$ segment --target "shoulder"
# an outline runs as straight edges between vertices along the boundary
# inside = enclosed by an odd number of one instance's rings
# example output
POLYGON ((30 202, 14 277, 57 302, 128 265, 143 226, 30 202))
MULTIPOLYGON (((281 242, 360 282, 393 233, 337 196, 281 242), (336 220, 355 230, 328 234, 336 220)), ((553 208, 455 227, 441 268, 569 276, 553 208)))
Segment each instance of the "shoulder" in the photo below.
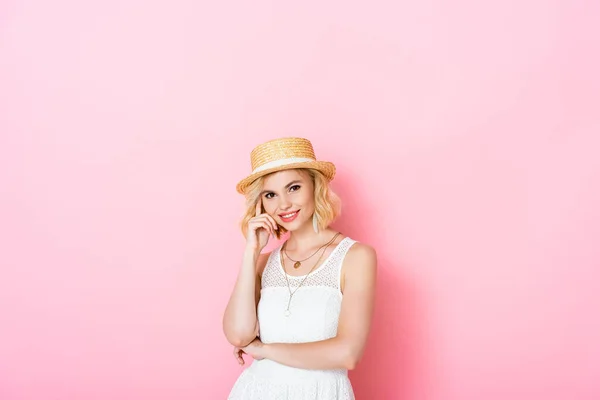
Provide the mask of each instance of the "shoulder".
POLYGON ((359 261, 376 261, 377 255, 375 249, 371 246, 367 244, 355 241, 353 245, 349 248, 347 255, 348 260, 359 261))
POLYGON ((349 249, 344 261, 344 267, 348 273, 352 273, 356 270, 359 274, 366 273, 373 273, 377 267, 377 255, 375 249, 371 246, 367 244, 359 242, 355 242, 349 249))
POLYGON ((376 285, 377 273, 377 255, 375 250, 372 246, 358 242, 354 242, 348 251, 342 265, 341 278, 341 290, 344 295, 351 293, 373 293, 376 285))

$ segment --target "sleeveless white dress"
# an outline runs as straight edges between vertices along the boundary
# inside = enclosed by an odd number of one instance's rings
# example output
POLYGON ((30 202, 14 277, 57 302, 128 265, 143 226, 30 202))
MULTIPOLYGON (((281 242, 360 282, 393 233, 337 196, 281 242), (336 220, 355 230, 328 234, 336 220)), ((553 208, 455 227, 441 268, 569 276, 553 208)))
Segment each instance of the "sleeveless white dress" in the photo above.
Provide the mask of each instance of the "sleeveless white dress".
MULTIPOLYGON (((263 343, 299 343, 319 341, 335 337, 337 329, 342 297, 340 289, 340 273, 343 260, 348 250, 356 241, 345 237, 334 249, 323 263, 308 276, 302 286, 298 287, 305 276, 296 277, 287 275, 292 295, 289 316, 286 311, 290 296, 285 273, 280 261, 281 245, 271 252, 262 276, 261 297, 257 309, 260 331, 260 338, 263 343)), ((243 371, 235 383, 228 398, 230 400, 355 400, 347 370, 312 370, 289 367, 270 360, 255 360, 248 368, 243 371)))

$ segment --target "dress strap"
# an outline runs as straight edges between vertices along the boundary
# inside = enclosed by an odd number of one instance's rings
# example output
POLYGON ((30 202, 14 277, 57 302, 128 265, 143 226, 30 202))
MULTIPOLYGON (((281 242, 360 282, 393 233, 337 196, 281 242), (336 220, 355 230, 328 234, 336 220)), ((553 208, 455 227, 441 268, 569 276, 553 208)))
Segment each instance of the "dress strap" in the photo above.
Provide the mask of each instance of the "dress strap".
POLYGON ((344 260, 347 253, 350 249, 354 243, 357 243, 357 241, 347 237, 339 244, 339 246, 336 250, 335 258, 335 262, 337 278, 336 280, 337 284, 337 289, 341 292, 341 274, 344 260))

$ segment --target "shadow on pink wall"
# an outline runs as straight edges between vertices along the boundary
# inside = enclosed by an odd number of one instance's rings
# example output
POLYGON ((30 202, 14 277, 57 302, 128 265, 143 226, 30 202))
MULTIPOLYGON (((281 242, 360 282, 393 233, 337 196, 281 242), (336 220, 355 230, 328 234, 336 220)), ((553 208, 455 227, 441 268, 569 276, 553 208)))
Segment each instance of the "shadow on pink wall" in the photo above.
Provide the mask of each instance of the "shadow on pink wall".
POLYGON ((428 395, 424 392, 430 385, 425 385, 424 354, 423 342, 425 343, 427 312, 423 297, 418 288, 409 278, 407 272, 415 267, 404 264, 401 252, 401 242, 392 249, 381 248, 374 238, 386 234, 395 234, 380 221, 369 216, 365 211, 374 207, 361 198, 359 191, 351 189, 353 184, 345 184, 343 177, 338 176, 335 189, 343 201, 342 217, 334 224, 336 229, 351 237, 369 244, 375 248, 378 254, 378 276, 376 304, 371 331, 366 349, 362 359, 357 368, 350 374, 356 397, 360 399, 397 400, 422 398, 428 395), (368 232, 379 232, 373 236, 368 232))

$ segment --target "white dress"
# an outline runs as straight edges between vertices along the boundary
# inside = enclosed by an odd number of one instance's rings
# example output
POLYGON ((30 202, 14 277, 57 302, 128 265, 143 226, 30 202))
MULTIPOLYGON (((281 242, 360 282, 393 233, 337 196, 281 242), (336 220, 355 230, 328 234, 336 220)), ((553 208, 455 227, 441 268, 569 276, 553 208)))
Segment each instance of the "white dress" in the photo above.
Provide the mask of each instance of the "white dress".
MULTIPOLYGON (((257 309, 260 331, 260 338, 263 343, 299 343, 319 341, 335 337, 337 329, 342 297, 340 289, 340 273, 343 260, 348 250, 356 242, 346 236, 334 249, 323 263, 308 276, 303 284, 297 288, 306 275, 298 277, 287 275, 292 293, 289 315, 285 315, 290 295, 286 280, 286 275, 280 261, 281 245, 273 250, 269 257, 262 276, 261 297, 257 309)), ((248 368, 243 371, 235 383, 228 398, 230 400, 355 400, 347 370, 312 370, 289 367, 270 360, 255 360, 248 368)))

